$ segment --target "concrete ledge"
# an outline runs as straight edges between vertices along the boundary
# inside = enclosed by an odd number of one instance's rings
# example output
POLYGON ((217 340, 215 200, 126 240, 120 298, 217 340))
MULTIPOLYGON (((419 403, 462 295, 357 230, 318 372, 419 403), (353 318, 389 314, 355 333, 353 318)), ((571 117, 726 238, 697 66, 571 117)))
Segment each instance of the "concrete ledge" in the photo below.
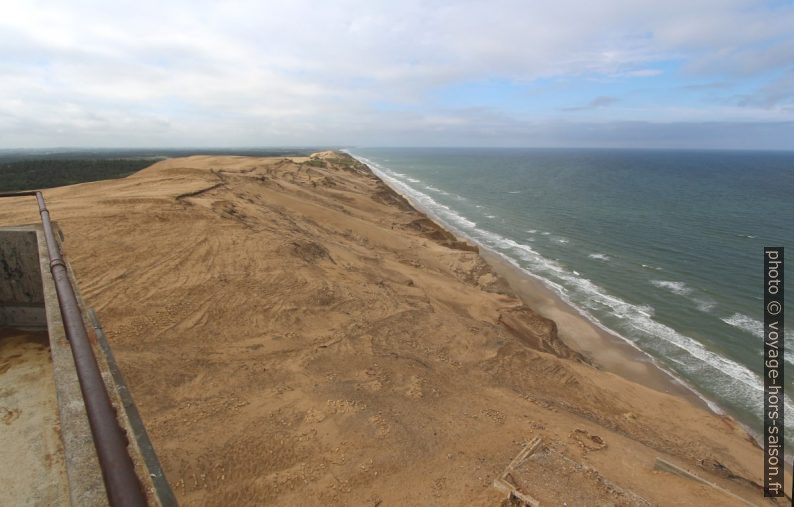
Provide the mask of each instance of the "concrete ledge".
MULTIPOLYGON (((147 477, 151 480, 144 483, 151 502, 156 502, 163 507, 176 507, 178 503, 165 475, 137 408, 131 395, 96 314, 92 308, 87 312, 97 338, 97 343, 103 354, 103 369, 106 367, 110 373, 116 396, 115 405, 120 405, 123 410, 122 423, 126 423, 125 429, 128 435, 132 435, 130 442, 130 449, 140 475, 147 477)), ((110 379, 106 379, 106 384, 111 385, 110 379)))
POLYGON ((73 506, 87 506, 91 507, 108 505, 107 497, 74 363, 71 348, 65 334, 55 287, 49 268, 49 258, 41 226, 35 226, 38 239, 39 258, 51 351, 53 363, 55 387, 58 401, 61 433, 64 448, 66 468, 69 480, 70 499, 73 506))

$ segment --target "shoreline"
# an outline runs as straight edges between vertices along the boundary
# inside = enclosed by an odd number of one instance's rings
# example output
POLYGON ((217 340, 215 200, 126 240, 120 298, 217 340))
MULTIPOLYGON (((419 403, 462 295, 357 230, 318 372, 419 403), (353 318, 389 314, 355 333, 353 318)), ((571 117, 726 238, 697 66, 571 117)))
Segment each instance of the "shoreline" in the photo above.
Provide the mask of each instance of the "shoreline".
POLYGON ((694 405, 718 416, 728 416, 737 422, 755 442, 759 438, 746 426, 684 381, 658 365, 650 355, 614 332, 596 324, 570 303, 564 300, 543 282, 541 278, 513 264, 501 254, 495 252, 445 223, 413 199, 393 186, 365 161, 347 150, 343 151, 367 166, 380 181, 409 202, 414 209, 448 232, 477 246, 480 256, 498 275, 502 277, 520 300, 543 316, 554 321, 558 328, 558 335, 564 343, 588 358, 596 369, 614 374, 637 384, 684 399, 694 405))
MULTIPOLYGON (((684 380, 660 366, 651 355, 621 336, 587 317, 576 306, 566 301, 544 282, 542 278, 514 264, 502 254, 494 251, 450 226, 416 201, 393 186, 365 161, 346 150, 341 150, 367 166, 380 181, 403 198, 418 212, 443 229, 457 237, 475 245, 481 258, 503 279, 514 293, 523 303, 543 316, 555 322, 560 339, 572 349, 584 355, 595 369, 613 374, 629 381, 684 400, 695 406, 719 417, 728 417, 738 425, 758 448, 762 448, 761 436, 746 424, 708 398, 684 380)), ((785 463, 794 464, 794 453, 786 452, 785 463)))
POLYGON ((501 276, 505 279, 510 287, 525 304, 545 317, 556 322, 558 330, 558 336, 570 347, 590 359, 594 368, 612 373, 628 380, 664 393, 675 395, 686 399, 694 404, 718 415, 724 414, 683 381, 656 364, 651 356, 616 334, 599 326, 583 315, 577 308, 566 301, 544 284, 541 279, 512 264, 501 255, 479 244, 481 257, 501 276))
MULTIPOLYGON (((584 355, 597 370, 611 373, 629 381, 687 401, 693 405, 719 417, 728 417, 741 427, 758 448, 762 448, 761 437, 746 424, 701 393, 687 382, 660 366, 651 355, 621 336, 587 317, 574 305, 565 300, 544 282, 542 278, 516 265, 503 255, 492 250, 447 224, 412 198, 393 186, 365 161, 347 150, 341 150, 369 168, 380 181, 403 198, 417 211, 451 234, 476 246, 480 256, 508 285, 516 297, 533 310, 556 323, 560 339, 572 349, 584 355)), ((794 463, 794 453, 787 452, 785 458, 786 463, 794 463)))

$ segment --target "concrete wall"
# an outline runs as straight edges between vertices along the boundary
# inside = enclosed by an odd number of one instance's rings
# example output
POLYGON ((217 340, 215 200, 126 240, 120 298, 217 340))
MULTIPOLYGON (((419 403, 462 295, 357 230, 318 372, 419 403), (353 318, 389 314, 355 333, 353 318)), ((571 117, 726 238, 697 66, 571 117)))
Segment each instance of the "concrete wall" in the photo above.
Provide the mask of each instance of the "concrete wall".
POLYGON ((46 329, 47 325, 44 303, 41 272, 39 260, 39 248, 36 232, 28 228, 0 228, 0 327, 11 327, 31 329, 46 329))

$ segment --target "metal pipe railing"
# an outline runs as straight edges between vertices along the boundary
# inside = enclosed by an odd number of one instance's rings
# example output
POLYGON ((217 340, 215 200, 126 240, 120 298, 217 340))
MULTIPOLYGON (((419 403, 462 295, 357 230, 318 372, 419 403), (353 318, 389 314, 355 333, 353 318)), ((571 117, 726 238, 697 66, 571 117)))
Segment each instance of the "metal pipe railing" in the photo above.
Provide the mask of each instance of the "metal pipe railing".
POLYGON ((0 193, 0 197, 36 196, 50 260, 50 268, 55 284, 58 301, 67 338, 70 344, 78 378, 109 502, 112 507, 135 507, 148 505, 127 448, 128 441, 117 419, 89 341, 82 314, 53 230, 50 218, 42 193, 37 191, 0 193))

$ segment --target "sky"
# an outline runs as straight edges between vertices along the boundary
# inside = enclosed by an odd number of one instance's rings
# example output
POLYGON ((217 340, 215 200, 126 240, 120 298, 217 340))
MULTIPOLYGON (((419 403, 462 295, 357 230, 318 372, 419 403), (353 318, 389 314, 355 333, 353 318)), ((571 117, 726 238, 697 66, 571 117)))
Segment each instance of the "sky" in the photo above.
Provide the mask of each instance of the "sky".
POLYGON ((794 2, 737 0, 457 1, 152 1, 0 1, 0 148, 234 146, 481 146, 794 149, 794 2))

